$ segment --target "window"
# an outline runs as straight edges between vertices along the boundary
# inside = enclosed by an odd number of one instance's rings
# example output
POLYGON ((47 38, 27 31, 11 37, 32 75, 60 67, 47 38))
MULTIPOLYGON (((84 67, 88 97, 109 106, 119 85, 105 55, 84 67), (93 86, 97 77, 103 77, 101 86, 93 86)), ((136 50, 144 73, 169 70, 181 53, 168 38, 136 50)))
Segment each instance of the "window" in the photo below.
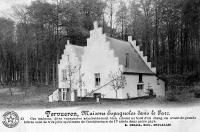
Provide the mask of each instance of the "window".
POLYGON ((142 84, 138 84, 137 86, 137 90, 143 90, 144 85, 142 84))
POLYGON ((160 85, 159 78, 157 78, 157 85, 160 85))
POLYGON ((125 67, 128 68, 129 66, 129 53, 126 53, 126 58, 125 67))
POLYGON ((139 74, 139 83, 143 83, 143 81, 142 74, 139 74))
POLYGON ((95 86, 100 86, 100 73, 95 73, 95 86))
POLYGON ((63 80, 67 80, 67 69, 63 69, 62 72, 62 74, 63 80))
POLYGON ((70 96, 66 94, 70 92, 70 89, 68 88, 63 88, 62 91, 62 100, 65 101, 67 100, 67 96, 70 96))
POLYGON ((70 90, 71 89, 67 88, 67 92, 70 92, 70 90))
POLYGON ((67 100, 67 89, 64 88, 62 94, 62 100, 65 101, 67 100))

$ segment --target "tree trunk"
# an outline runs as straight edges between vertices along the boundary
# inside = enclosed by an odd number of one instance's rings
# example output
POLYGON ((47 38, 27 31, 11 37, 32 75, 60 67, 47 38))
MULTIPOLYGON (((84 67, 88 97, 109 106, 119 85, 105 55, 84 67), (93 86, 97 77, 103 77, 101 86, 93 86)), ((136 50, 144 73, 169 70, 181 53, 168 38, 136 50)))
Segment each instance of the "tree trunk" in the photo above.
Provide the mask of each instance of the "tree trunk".
POLYGON ((9 87, 9 90, 11 97, 13 94, 11 87, 9 87))
POLYGON ((26 89, 25 94, 25 96, 28 88, 29 82, 28 68, 28 56, 27 47, 26 50, 26 56, 25 69, 25 85, 26 89))
POLYGON ((116 102, 118 98, 118 92, 119 91, 115 90, 116 98, 116 102))
POLYGON ((157 68, 158 62, 159 50, 158 37, 158 9, 157 0, 156 0, 156 4, 155 7, 156 5, 155 12, 156 13, 155 16, 156 16, 155 21, 155 65, 157 68))
POLYGON ((44 69, 46 69, 45 74, 45 85, 48 85, 49 78, 47 77, 49 76, 48 73, 48 67, 49 67, 47 62, 46 68, 44 69))
POLYGON ((113 34, 112 36, 112 30, 113 16, 113 4, 111 0, 110 7, 111 5, 110 11, 111 9, 110 14, 110 35, 112 38, 113 34))
POLYGON ((53 87, 55 88, 56 87, 55 78, 55 63, 53 61, 53 68, 52 66, 53 71, 52 69, 53 74, 52 75, 53 87))

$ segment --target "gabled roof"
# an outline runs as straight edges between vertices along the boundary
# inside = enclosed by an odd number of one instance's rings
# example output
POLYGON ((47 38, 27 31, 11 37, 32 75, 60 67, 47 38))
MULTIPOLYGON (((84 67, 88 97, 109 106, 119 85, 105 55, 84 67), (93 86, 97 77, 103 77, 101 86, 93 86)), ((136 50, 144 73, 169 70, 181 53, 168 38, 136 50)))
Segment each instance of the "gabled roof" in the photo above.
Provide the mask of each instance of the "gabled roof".
MULTIPOLYGON (((80 62, 81 60, 81 56, 83 55, 84 51, 84 46, 79 46, 70 44, 69 42, 69 40, 65 46, 65 48, 60 60, 59 64, 63 63, 67 63, 63 61, 66 61, 64 59, 66 58, 67 54, 70 54, 65 51, 68 49, 72 49, 73 50, 75 55, 78 59, 80 62)), ((70 52, 72 51, 67 51, 70 52)))
POLYGON ((106 40, 109 41, 110 45, 110 48, 113 49, 115 56, 119 58, 119 62, 121 65, 125 65, 126 61, 126 55, 128 52, 129 58, 129 66, 127 69, 126 67, 124 72, 129 73, 138 73, 151 74, 155 74, 147 65, 143 59, 133 46, 132 46, 130 42, 119 40, 110 37, 106 37, 106 40))

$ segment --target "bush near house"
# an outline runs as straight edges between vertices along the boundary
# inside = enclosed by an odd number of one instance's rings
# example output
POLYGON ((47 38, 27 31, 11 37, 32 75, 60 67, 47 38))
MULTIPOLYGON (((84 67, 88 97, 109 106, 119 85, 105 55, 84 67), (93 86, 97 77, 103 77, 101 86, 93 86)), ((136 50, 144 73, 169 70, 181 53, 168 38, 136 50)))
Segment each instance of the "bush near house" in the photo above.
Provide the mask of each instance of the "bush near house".
POLYGON ((163 75, 162 77, 166 82, 166 99, 170 101, 182 101, 184 97, 185 98, 187 97, 186 94, 193 93, 195 93, 195 97, 199 95, 200 97, 200 92, 198 92, 200 89, 198 91, 198 86, 197 82, 199 82, 200 78, 198 73, 196 72, 191 72, 189 73, 178 74, 172 75, 163 75))
POLYGON ((200 90, 198 90, 194 92, 194 96, 197 98, 200 98, 200 90))

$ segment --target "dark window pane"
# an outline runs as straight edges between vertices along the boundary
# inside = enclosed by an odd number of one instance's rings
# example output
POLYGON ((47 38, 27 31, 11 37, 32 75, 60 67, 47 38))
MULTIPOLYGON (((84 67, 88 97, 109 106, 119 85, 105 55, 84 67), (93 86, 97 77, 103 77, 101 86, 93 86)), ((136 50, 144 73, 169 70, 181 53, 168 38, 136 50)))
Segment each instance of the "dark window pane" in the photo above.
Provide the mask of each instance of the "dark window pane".
POLYGON ((139 74, 139 83, 142 83, 143 81, 142 74, 139 74))
POLYGON ((138 84, 137 86, 137 90, 142 90, 144 85, 142 84, 138 84))
POLYGON ((95 73, 95 86, 99 86, 100 84, 100 73, 95 73))

